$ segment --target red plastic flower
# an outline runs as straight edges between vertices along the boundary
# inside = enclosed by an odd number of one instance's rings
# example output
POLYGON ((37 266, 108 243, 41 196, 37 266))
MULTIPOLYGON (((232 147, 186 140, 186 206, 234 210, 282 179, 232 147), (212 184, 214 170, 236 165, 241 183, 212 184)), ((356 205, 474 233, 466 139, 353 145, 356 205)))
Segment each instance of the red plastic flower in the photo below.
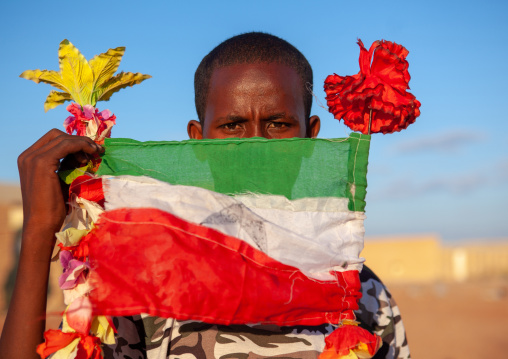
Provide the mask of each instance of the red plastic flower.
POLYGON ((97 109, 90 105, 86 105, 82 107, 74 102, 66 108, 73 116, 69 116, 64 122, 64 126, 68 134, 71 134, 75 131, 78 136, 87 136, 99 143, 103 143, 105 137, 109 137, 112 126, 116 123, 116 116, 107 110, 100 112, 97 109))
POLYGON ((320 354, 319 359, 361 358, 372 358, 382 345, 382 341, 380 337, 356 325, 344 325, 331 332, 325 339, 325 350, 320 354), (353 357, 351 353, 355 355, 353 357))
POLYGON ((420 115, 420 103, 412 93, 408 93, 410 76, 408 70, 409 63, 405 60, 409 52, 401 45, 384 40, 374 42, 368 52, 364 46, 361 40, 357 40, 360 47, 360 72, 352 76, 331 75, 326 78, 324 88, 327 95, 326 99, 329 109, 336 119, 343 119, 345 124, 354 131, 359 131, 365 134, 369 133, 369 120, 371 118, 370 133, 390 133, 404 129, 420 115))

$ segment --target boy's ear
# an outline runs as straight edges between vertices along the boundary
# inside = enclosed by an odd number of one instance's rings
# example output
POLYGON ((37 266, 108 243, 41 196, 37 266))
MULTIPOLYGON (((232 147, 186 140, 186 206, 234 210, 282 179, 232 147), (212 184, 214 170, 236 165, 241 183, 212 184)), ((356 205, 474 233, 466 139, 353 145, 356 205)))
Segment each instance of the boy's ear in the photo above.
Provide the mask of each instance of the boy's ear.
POLYGON ((315 138, 318 136, 320 129, 320 118, 317 116, 311 116, 309 119, 306 136, 307 135, 308 138, 315 138))
POLYGON ((202 139, 203 137, 202 127, 200 122, 195 120, 190 120, 188 124, 187 129, 188 135, 190 139, 202 139))

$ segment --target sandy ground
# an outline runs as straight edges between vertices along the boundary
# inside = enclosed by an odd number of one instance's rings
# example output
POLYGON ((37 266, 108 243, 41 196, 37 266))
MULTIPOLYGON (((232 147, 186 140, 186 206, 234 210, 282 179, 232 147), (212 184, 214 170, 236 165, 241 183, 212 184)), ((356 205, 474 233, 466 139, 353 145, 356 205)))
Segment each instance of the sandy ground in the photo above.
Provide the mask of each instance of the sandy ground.
POLYGON ((403 321, 405 325, 412 358, 417 359, 425 358, 444 359, 508 358, 508 280, 455 284, 409 285, 388 285, 401 310, 403 321))
MULTIPOLYGON (((445 359, 508 358, 508 279, 484 282, 420 285, 388 285, 401 310, 402 316, 406 329, 411 352, 414 359, 430 358, 435 359, 445 359)), ((48 317, 48 326, 54 328, 58 326, 61 317, 57 315, 48 317)), ((53 310, 57 309, 58 303, 47 303, 53 310)), ((4 312, 0 316, 0 325, 3 325, 4 312)))

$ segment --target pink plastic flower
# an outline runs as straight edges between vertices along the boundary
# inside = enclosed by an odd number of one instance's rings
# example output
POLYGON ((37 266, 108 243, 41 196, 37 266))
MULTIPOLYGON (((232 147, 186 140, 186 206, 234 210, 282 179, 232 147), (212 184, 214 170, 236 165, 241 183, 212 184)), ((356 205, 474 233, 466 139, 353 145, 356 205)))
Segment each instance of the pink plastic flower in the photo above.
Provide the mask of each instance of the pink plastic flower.
POLYGON ((75 132, 79 136, 87 136, 99 143, 102 143, 106 137, 110 137, 111 128, 116 122, 116 116, 107 110, 100 112, 97 109, 90 105, 85 105, 82 107, 76 103, 72 103, 66 109, 74 116, 70 116, 63 122, 67 133, 72 134, 75 132))
POLYGON ((79 136, 85 136, 86 132, 87 123, 93 116, 86 117, 86 114, 82 111, 80 106, 76 103, 72 103, 65 108, 74 116, 67 117, 63 124, 65 129, 68 134, 72 134, 74 131, 79 136))
POLYGON ((84 262, 77 259, 74 259, 70 251, 60 251, 60 258, 61 264, 63 268, 63 274, 59 278, 59 284, 61 288, 65 290, 74 288, 78 284, 83 282, 90 268, 89 262, 84 262))

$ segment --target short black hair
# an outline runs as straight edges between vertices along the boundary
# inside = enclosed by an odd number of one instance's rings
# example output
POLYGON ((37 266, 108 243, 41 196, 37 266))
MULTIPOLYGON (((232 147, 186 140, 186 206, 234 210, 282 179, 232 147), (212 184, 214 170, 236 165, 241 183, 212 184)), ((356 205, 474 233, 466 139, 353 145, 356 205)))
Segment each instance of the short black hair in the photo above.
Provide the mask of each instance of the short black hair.
POLYGON ((298 74, 301 80, 302 91, 306 118, 306 124, 309 118, 312 104, 312 93, 306 89, 307 83, 312 87, 313 81, 313 76, 312 69, 309 63, 302 53, 292 45, 286 41, 280 38, 270 34, 259 32, 250 32, 235 36, 226 40, 213 49, 209 54, 205 56, 199 65, 195 73, 194 81, 195 97, 195 105, 199 120, 203 126, 206 106, 211 77, 215 69, 237 64, 248 63, 276 63, 285 65, 294 69, 298 74))

